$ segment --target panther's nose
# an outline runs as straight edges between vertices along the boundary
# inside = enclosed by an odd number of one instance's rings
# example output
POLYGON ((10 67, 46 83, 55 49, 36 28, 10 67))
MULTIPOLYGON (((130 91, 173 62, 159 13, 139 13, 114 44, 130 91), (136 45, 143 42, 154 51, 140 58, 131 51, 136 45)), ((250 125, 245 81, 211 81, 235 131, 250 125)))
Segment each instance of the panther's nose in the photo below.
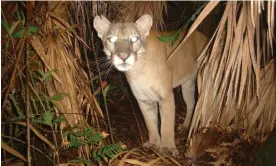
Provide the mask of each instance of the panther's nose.
POLYGON ((128 60, 128 58, 130 55, 130 53, 119 53, 118 55, 120 59, 122 59, 124 62, 127 58, 128 60))

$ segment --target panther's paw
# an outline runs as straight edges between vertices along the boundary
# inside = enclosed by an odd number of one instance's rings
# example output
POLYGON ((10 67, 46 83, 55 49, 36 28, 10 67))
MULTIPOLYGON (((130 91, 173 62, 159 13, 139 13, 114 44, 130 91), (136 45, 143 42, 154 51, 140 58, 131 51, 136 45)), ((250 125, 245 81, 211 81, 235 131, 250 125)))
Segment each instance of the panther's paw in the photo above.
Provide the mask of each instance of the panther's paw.
POLYGON ((147 143, 146 141, 143 145, 144 148, 152 149, 156 149, 155 150, 159 148, 159 145, 152 143, 149 141, 147 143))
POLYGON ((171 155, 175 157, 179 155, 179 152, 176 148, 162 147, 159 149, 159 153, 163 155, 171 155))
POLYGON ((178 126, 177 129, 179 133, 183 135, 183 133, 185 137, 189 135, 188 134, 189 128, 187 127, 183 127, 185 126, 181 124, 181 125, 178 126))

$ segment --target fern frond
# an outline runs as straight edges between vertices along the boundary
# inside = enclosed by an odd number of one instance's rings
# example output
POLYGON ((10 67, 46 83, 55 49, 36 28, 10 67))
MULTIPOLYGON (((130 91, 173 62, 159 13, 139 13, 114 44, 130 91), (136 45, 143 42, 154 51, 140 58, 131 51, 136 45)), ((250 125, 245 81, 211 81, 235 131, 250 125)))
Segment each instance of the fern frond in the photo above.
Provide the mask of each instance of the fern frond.
POLYGON ((113 159, 115 155, 119 154, 120 153, 127 148, 126 147, 126 146, 120 142, 119 143, 113 144, 108 145, 99 149, 98 151, 93 153, 93 160, 98 163, 103 160, 106 160, 106 158, 113 159))

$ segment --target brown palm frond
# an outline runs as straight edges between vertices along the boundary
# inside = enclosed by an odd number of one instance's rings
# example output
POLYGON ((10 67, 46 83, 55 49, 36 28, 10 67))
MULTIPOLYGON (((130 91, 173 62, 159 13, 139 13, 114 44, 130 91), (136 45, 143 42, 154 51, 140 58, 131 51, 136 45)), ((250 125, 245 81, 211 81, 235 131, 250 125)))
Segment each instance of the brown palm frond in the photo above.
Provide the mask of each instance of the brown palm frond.
MULTIPOLYGON (((90 86, 93 92, 93 101, 96 101, 94 95, 99 93, 103 93, 103 87, 105 83, 102 80, 102 75, 108 73, 108 71, 101 71, 99 63, 98 54, 99 50, 97 42, 98 42, 97 38, 93 30, 94 29, 93 25, 91 21, 91 16, 100 14, 106 15, 107 9, 110 7, 109 2, 81 2, 72 2, 69 8, 70 20, 71 25, 78 25, 75 32, 79 35, 82 40, 78 42, 76 40, 76 44, 79 44, 79 49, 83 51, 84 65, 88 74, 88 80, 90 80, 90 86), (94 68, 96 68, 94 71, 92 70, 93 66, 89 63, 92 58, 95 64, 94 68), (95 87, 95 83, 100 85, 100 87, 95 87), (88 45, 84 45, 85 42, 88 45), (93 8, 93 10, 89 9, 93 8), (74 10, 77 9, 77 13, 76 10, 74 10)), ((105 106, 104 108, 110 135, 111 141, 113 143, 113 136, 112 129, 109 118, 109 114, 105 98, 104 99, 105 106)), ((99 119, 93 117, 98 117, 97 112, 93 111, 94 115, 92 117, 92 121, 98 121, 99 119)), ((97 102, 95 102, 95 109, 101 110, 97 102)), ((98 125, 96 127, 103 127, 107 130, 106 126, 98 125)), ((104 117, 102 113, 100 113, 102 119, 104 117)), ((87 108, 86 111, 90 112, 87 108)), ((95 124, 94 122, 91 123, 95 124)))
POLYGON ((180 165, 175 159, 170 156, 162 156, 155 152, 154 151, 150 153, 143 150, 144 149, 138 148, 134 148, 126 152, 121 153, 120 156, 123 158, 116 158, 112 159, 109 163, 109 166, 120 166, 129 165, 148 166, 156 166, 161 165, 159 166, 165 165, 172 166, 170 165, 180 166, 180 165))
MULTIPOLYGON (((58 104, 62 111, 66 119, 70 125, 85 123, 82 114, 82 107, 93 112, 93 106, 96 111, 98 116, 94 116, 94 118, 103 118, 102 113, 98 106, 96 106, 93 96, 90 92, 89 88, 89 84, 87 76, 75 59, 76 58, 80 58, 78 45, 76 43, 76 38, 72 38, 72 33, 69 25, 66 20, 65 20, 54 13, 49 13, 45 21, 44 27, 42 27, 42 32, 45 36, 44 40, 35 35, 30 42, 46 66, 46 70, 50 70, 57 69, 57 71, 54 75, 55 80, 47 82, 47 88, 50 96, 52 96, 59 92, 65 93, 68 95, 65 99, 58 102, 58 104)), ((97 122, 100 120, 96 120, 92 122, 97 122)), ((100 124, 92 124, 97 126, 100 124)))
MULTIPOLYGON (((110 11, 110 2, 106 1, 92 1, 92 16, 95 17, 97 15, 102 15, 106 16, 108 11, 110 11)), ((89 5, 89 3, 86 3, 86 5, 89 5)))
MULTIPOLYGON (((90 88, 89 79, 86 73, 82 67, 82 63, 78 41, 81 40, 76 34, 68 22, 67 17, 63 16, 65 10, 63 10, 67 5, 63 3, 63 7, 55 8, 56 4, 60 6, 61 3, 49 2, 49 11, 45 20, 41 27, 41 36, 37 35, 33 36, 30 41, 32 46, 45 66, 45 71, 57 70, 55 71, 53 80, 47 80, 46 85, 45 85, 48 92, 49 96, 53 96, 59 93, 65 93, 66 95, 63 100, 56 101, 58 108, 57 115, 62 115, 66 119, 66 123, 61 123, 61 131, 66 127, 71 128, 69 127, 85 128, 90 125, 97 128, 104 127, 104 117, 102 111, 97 102, 90 88)), ((79 152, 86 157, 90 157, 89 147, 82 147, 79 152)))
POLYGON ((132 22, 136 21, 138 18, 144 14, 149 14, 154 18, 153 21, 153 27, 151 27, 155 30, 163 30, 165 27, 164 17, 167 13, 167 3, 164 1, 132 1, 109 1, 111 2, 105 1, 93 1, 92 4, 92 12, 91 12, 93 17, 97 15, 102 15, 106 16, 109 20, 113 20, 115 22, 117 21, 132 22))
MULTIPOLYGON (((226 2, 225 10, 220 23, 214 35, 214 38, 210 42, 211 47, 209 52, 201 56, 202 63, 198 73, 198 81, 199 97, 190 130, 189 137, 200 129, 206 127, 210 127, 214 125, 218 125, 225 129, 230 126, 241 129, 240 137, 247 138, 258 135, 258 140, 264 140, 275 126, 276 118, 276 88, 275 55, 273 47, 275 47, 274 28, 274 24, 275 2, 252 1, 250 2, 226 2), (265 27, 267 23, 268 28, 265 27), (267 17, 262 16, 267 15, 267 17)), ((193 137, 192 140, 197 138, 193 137)))
POLYGON ((221 141, 223 140, 222 133, 223 132, 216 129, 218 128, 213 128, 215 129, 204 129, 208 131, 209 132, 205 132, 201 130, 194 134, 193 135, 191 140, 189 143, 188 151, 186 152, 185 156, 192 160, 193 161, 197 161, 204 157, 205 151, 205 150, 210 148, 217 144, 221 141))
POLYGON ((167 14, 167 6, 166 1, 132 1, 126 2, 128 1, 124 1, 120 2, 112 2, 111 4, 112 8, 113 6, 118 9, 116 16, 115 21, 123 21, 132 22, 134 21, 144 14, 149 14, 154 18, 153 21, 153 26, 152 28, 156 30, 163 30, 165 26, 164 18, 163 14, 167 14))
MULTIPOLYGON (((95 128, 99 128, 101 127, 105 129, 104 117, 101 109, 98 104, 96 99, 93 94, 90 84, 90 78, 81 66, 83 65, 79 43, 87 47, 82 38, 78 36, 71 26, 68 19, 68 15, 64 14, 66 8, 69 3, 49 2, 49 11, 45 20, 41 27, 41 32, 42 36, 33 36, 30 41, 32 46, 45 66, 45 71, 57 70, 53 75, 55 79, 51 80, 48 80, 45 85, 48 92, 49 96, 53 96, 59 93, 65 93, 66 95, 63 100, 60 100, 56 102, 58 106, 57 115, 62 115, 66 120, 66 122, 60 125, 61 130, 72 127, 78 129, 82 129, 91 126, 95 128)), ((79 149, 79 155, 90 159, 90 150, 88 146, 84 146, 79 149)))

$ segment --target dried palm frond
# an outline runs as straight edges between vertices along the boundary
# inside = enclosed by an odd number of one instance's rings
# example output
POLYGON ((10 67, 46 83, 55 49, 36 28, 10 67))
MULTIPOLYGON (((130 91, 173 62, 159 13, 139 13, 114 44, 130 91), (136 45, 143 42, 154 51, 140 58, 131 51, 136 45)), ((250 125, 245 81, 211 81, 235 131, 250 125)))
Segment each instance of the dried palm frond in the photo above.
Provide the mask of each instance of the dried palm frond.
POLYGON ((153 153, 146 152, 139 148, 134 148, 130 150, 131 151, 121 153, 119 158, 119 156, 118 156, 109 162, 109 166, 119 166, 130 165, 145 166, 149 166, 168 165, 168 166, 172 165, 176 165, 180 166, 180 165, 176 160, 169 156, 161 156, 155 152, 153 153))
POLYGON ((187 165, 193 164, 206 165, 252 165, 252 154, 255 150, 257 146, 256 145, 256 141, 252 140, 252 142, 245 140, 240 139, 239 134, 238 136, 239 131, 234 128, 234 126, 229 127, 225 130, 218 126, 213 126, 209 128, 203 128, 196 133, 192 135, 187 152, 186 151, 185 156, 189 158, 187 165))
MULTIPOLYGON (((94 94, 98 94, 100 91, 103 95, 103 89, 105 84, 102 80, 102 75, 105 74, 107 75, 111 68, 111 65, 105 65, 110 63, 104 58, 98 58, 98 54, 99 50, 97 42, 99 41, 94 32, 94 28, 91 19, 91 15, 98 15, 98 11, 102 14, 106 15, 106 11, 109 6, 107 2, 71 2, 69 9, 70 19, 70 23, 74 25, 78 25, 75 32, 79 35, 82 40, 79 44, 80 50, 82 50, 85 61, 85 68, 87 69, 88 77, 90 81, 91 89, 93 90, 94 94), (95 61, 91 64, 96 64, 93 66, 88 62, 92 60, 91 59, 95 61), (94 87, 94 84, 98 85, 99 83, 100 87, 94 87), (104 67, 100 66, 100 62, 104 64, 104 67), (106 71, 102 71, 99 69, 106 69, 106 71), (86 43, 88 44, 84 46, 83 42, 86 43), (93 8, 93 10, 89 9, 93 8), (91 69, 95 69, 94 71, 91 69)), ((113 135, 109 117, 109 114, 105 98, 104 96, 104 108, 110 134, 111 142, 113 142, 113 135)))
POLYGON ((116 20, 114 21, 127 21, 132 22, 134 21, 144 14, 150 14, 153 18, 153 26, 152 28, 156 30, 163 30, 165 26, 163 16, 163 14, 167 14, 167 5, 165 1, 134 1, 126 2, 128 1, 123 1, 121 2, 112 2, 111 4, 112 8, 113 6, 118 9, 118 10, 116 14, 116 20))
MULTIPOLYGON (((85 128, 90 125, 96 128, 102 127, 105 129, 104 117, 101 109, 98 104, 96 99, 94 96, 90 87, 90 77, 86 73, 82 67, 82 60, 79 42, 86 46, 82 39, 78 36, 69 23, 69 19, 67 14, 64 14, 66 8, 69 3, 59 2, 48 2, 49 7, 44 21, 42 17, 36 20, 43 20, 43 23, 41 27, 41 36, 37 35, 32 37, 30 41, 31 45, 37 53, 39 57, 44 63, 46 71, 57 70, 53 75, 55 79, 46 81, 46 86, 49 96, 53 96, 58 93, 65 93, 66 95, 64 99, 57 102, 58 108, 57 115, 62 114, 66 121, 66 123, 61 123, 61 131, 66 128, 74 127, 76 130, 85 128)), ((79 155, 80 155, 86 158, 90 158, 90 150, 88 146, 84 146, 79 149, 79 155)))
MULTIPOLYGON (((102 15, 106 16, 107 14, 107 12, 109 8, 108 8, 110 5, 108 1, 93 1, 92 4, 92 10, 93 8, 92 13, 93 15, 91 16, 95 17, 97 15, 102 15)), ((89 5, 89 3, 86 4, 89 5)), ((88 10, 87 12, 89 12, 88 10)))
MULTIPOLYGON (((46 84, 46 88, 50 96, 53 96, 58 93, 65 93, 66 95, 63 100, 57 101, 58 108, 57 115, 62 114, 66 121, 67 122, 60 125, 61 131, 67 127, 75 127, 80 129, 88 127, 90 125, 97 128, 104 127, 103 114, 96 100, 91 91, 88 76, 81 66, 82 62, 78 41, 81 40, 76 34, 68 22, 67 17, 64 17, 63 11, 67 4, 62 4, 58 2, 49 2, 49 10, 47 12, 44 22, 41 27, 41 35, 36 35, 31 38, 30 42, 32 46, 37 53, 39 57, 44 63, 46 71, 56 70, 53 80, 47 80, 46 84), (64 6, 58 8, 55 6, 64 6)), ((84 156, 88 158, 90 157, 89 147, 82 147, 79 152, 84 156)), ((36 20, 44 19, 42 17, 36 20)))
POLYGON ((50 95, 54 95, 58 92, 62 92, 68 95, 64 100, 59 101, 58 105, 70 125, 86 123, 82 115, 83 114, 82 109, 85 108, 87 115, 90 111, 92 115, 97 115, 93 121, 95 126, 99 125, 98 117, 103 118, 102 112, 97 105, 95 100, 89 89, 89 84, 88 79, 86 74, 75 59, 76 58, 80 58, 80 52, 78 46, 76 42, 77 38, 72 38, 72 33, 69 25, 65 20, 54 13, 49 12, 44 24, 42 28, 42 32, 45 38, 43 39, 36 36, 33 37, 30 42, 46 66, 46 70, 58 69, 54 76, 55 80, 48 82, 47 88, 50 95), (92 112, 96 110, 96 114, 92 112))
MULTIPOLYGON (((275 126, 276 118, 276 81, 275 56, 273 48, 275 46, 274 31, 274 24, 275 2, 252 1, 250 2, 226 2, 225 10, 218 27, 208 46, 212 45, 210 51, 200 57, 202 61, 198 74, 198 81, 199 97, 189 133, 189 137, 202 128, 217 125, 226 129, 233 126, 243 132, 239 133, 242 138, 246 139, 258 135, 253 138, 262 141, 266 138, 275 126), (268 28, 265 27, 267 23, 268 28)), ((195 141, 196 137, 192 137, 191 141, 195 141)))
POLYGON ((201 131, 194 134, 193 135, 191 140, 189 144, 188 150, 185 155, 187 157, 193 161, 197 161, 201 159, 205 153, 205 150, 210 148, 219 143, 223 138, 224 137, 221 137, 222 132, 215 129, 211 129, 206 131, 208 131, 209 132, 205 132, 201 131))

